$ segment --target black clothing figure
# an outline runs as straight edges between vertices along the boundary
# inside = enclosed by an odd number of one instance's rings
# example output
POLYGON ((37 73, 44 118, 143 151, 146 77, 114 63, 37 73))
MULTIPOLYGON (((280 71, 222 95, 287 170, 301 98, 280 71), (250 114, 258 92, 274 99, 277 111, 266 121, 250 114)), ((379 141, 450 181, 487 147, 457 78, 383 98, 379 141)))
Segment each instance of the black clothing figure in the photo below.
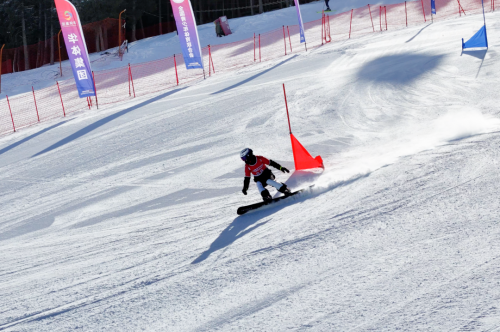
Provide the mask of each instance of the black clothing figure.
POLYGON ((218 19, 214 21, 217 37, 221 37, 225 36, 225 35, 220 23, 220 19, 218 19))
POLYGON ((327 9, 324 11, 331 11, 330 7, 329 6, 329 1, 331 0, 325 0, 325 2, 327 9))

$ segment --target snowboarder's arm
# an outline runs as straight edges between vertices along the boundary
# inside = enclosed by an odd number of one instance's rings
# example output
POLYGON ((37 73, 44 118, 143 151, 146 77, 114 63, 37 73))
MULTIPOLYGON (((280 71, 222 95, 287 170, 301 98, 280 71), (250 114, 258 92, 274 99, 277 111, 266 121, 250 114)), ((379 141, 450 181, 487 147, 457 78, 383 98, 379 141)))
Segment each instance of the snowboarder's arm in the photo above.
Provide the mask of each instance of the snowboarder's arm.
POLYGON ((283 172, 284 173, 289 173, 289 170, 286 168, 280 165, 272 160, 270 160, 270 164, 269 165, 283 172))
POLYGON ((244 186, 242 191, 244 195, 247 195, 247 191, 250 183, 250 177, 248 176, 247 178, 247 175, 244 179, 244 186))

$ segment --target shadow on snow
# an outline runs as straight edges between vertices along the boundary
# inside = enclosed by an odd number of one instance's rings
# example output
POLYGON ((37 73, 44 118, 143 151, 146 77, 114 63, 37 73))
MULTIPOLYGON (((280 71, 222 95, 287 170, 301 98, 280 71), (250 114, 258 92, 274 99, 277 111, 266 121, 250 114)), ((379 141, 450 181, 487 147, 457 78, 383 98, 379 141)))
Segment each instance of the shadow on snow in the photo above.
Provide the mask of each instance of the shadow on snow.
MULTIPOLYGON (((308 199, 315 197, 327 191, 333 190, 340 185, 346 185, 345 184, 338 184, 333 187, 329 187, 316 193, 311 191, 307 191, 303 193, 293 196, 281 201, 263 207, 255 211, 250 212, 242 216, 238 216, 218 237, 210 246, 210 247, 190 264, 197 264, 205 260, 213 253, 230 245, 240 238, 271 221, 270 216, 286 207, 303 202, 308 199)), ((305 188, 320 177, 321 173, 314 171, 295 171, 292 175, 286 182, 289 187, 294 189, 305 188)))
POLYGON ((62 122, 61 122, 49 127, 42 130, 19 141, 12 144, 0 150, 0 155, 24 143, 44 133, 61 125, 69 121, 70 120, 66 120, 62 122))
POLYGON ((410 84, 426 73, 431 71, 439 66, 444 57, 443 55, 407 54, 401 54, 385 56, 376 59, 366 63, 361 67, 357 74, 358 78, 367 81, 380 82, 394 84, 410 84))
POLYGON ((173 90, 153 98, 121 111, 108 116, 93 123, 81 129, 75 133, 63 139, 42 151, 32 156, 32 158, 46 153, 71 142, 93 131, 119 117, 157 101, 169 96, 182 90, 186 89, 186 87, 173 90))

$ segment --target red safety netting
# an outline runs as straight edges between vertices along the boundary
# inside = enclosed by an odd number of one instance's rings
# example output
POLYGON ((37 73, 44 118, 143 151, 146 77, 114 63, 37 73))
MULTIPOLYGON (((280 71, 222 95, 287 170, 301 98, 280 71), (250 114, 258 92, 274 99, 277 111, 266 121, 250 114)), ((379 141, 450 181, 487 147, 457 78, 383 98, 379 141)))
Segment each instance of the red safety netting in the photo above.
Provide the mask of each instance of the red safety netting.
MULTIPOLYGON (((247 39, 227 44, 209 46, 202 49, 205 70, 187 70, 181 53, 164 59, 121 67, 116 69, 94 72, 97 98, 79 99, 74 79, 66 80, 44 89, 0 100, 0 135, 50 119, 62 117, 75 112, 87 110, 96 106, 126 101, 136 97, 143 96, 207 77, 217 73, 230 71, 259 62, 271 60, 315 48, 331 41, 340 41, 390 29, 396 29, 425 24, 433 20, 441 20, 476 14, 482 12, 481 0, 435 0, 437 13, 431 16, 430 1, 417 0, 386 6, 367 6, 334 15, 323 15, 322 19, 303 24, 307 43, 300 43, 299 25, 287 26, 247 39)), ((109 20, 88 24, 85 38, 95 41, 93 48, 87 39, 87 44, 91 51, 110 45, 112 40, 117 40, 117 20, 109 20)), ((485 0, 485 11, 494 11, 494 0, 485 0)), ((38 55, 38 63, 47 63, 47 54, 45 50, 38 55)), ((155 33, 157 26, 141 34, 146 37, 155 33)), ((21 70, 20 58, 16 58, 13 64, 21 70)), ((169 30, 171 26, 164 26, 164 30, 169 30)))
POLYGON ((228 44, 218 45, 211 46, 211 53, 214 66, 217 70, 215 71, 225 71, 247 66, 259 61, 258 46, 258 34, 256 37, 228 44))
POLYGON ((7 99, 3 99, 1 100, 0 101, 0 133, 6 133, 13 132, 14 130, 14 126, 12 122, 10 110, 8 104, 7 99))
POLYGON ((59 92, 57 85, 54 85, 41 90, 35 90, 35 94, 38 108, 38 113, 41 121, 62 117, 65 115, 65 110, 63 113, 63 109, 59 92))

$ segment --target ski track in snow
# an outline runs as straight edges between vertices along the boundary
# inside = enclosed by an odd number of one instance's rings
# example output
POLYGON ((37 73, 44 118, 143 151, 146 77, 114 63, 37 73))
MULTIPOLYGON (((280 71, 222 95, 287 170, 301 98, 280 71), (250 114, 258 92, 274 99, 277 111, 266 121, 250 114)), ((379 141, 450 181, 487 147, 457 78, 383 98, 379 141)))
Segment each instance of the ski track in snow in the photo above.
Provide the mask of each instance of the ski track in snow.
MULTIPOLYGON (((500 276, 498 211, 500 126, 498 106, 498 23, 488 29, 491 48, 480 58, 458 52, 459 41, 483 24, 479 15, 330 44, 300 56, 291 56, 218 76, 177 89, 96 111, 86 112, 49 122, 0 138, 0 280, 0 331, 139 331, 398 331, 496 331, 500 325, 500 276), (248 196, 242 196, 243 166, 237 155, 246 145, 292 169, 293 164, 281 83, 286 84, 293 133, 314 156, 321 155, 327 167, 312 189, 284 201, 238 217, 235 208, 261 199, 252 181, 248 196)), ((311 180, 297 175, 294 186, 306 186, 311 180)), ((499 13, 487 14, 487 22, 495 22, 499 13)), ((281 182, 289 176, 274 171, 281 182)))

